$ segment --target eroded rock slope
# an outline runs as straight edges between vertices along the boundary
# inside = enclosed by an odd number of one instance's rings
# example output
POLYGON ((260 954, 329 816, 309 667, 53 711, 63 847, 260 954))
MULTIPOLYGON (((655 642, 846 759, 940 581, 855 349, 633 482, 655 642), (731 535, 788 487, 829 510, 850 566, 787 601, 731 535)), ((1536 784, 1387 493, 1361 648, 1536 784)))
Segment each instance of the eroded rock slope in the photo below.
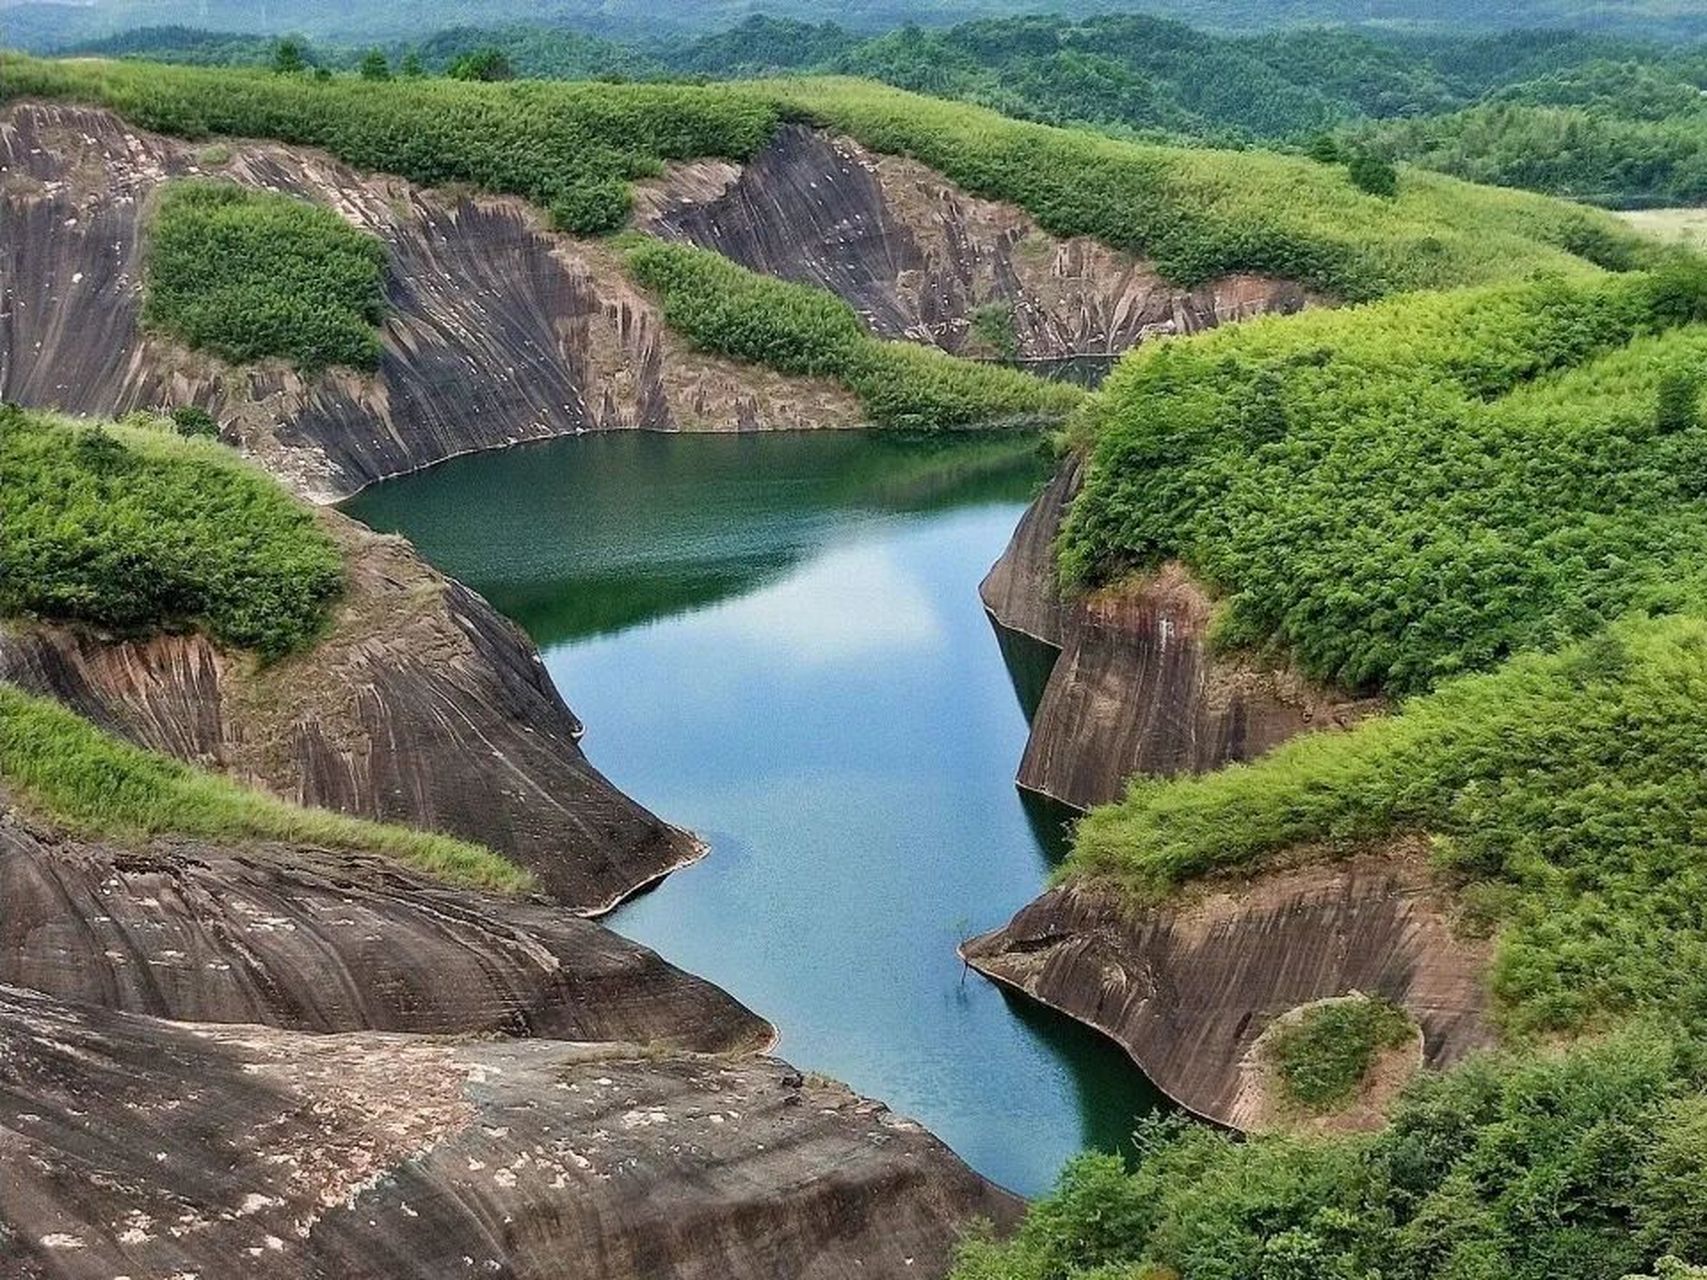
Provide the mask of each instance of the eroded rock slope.
POLYGON ((665 823, 617 790, 587 761, 576 740, 581 727, 560 698, 529 640, 476 595, 428 567, 401 539, 382 537, 331 511, 319 515, 344 547, 349 582, 329 633, 308 652, 266 667, 220 651, 199 633, 115 641, 80 629, 16 624, 0 630, 0 678, 61 701, 101 726, 149 747, 305 804, 454 834, 488 845, 534 871, 546 892, 576 910, 595 913, 700 854, 695 838, 665 823))
POLYGON ((1083 236, 1064 240, 1044 233, 1022 209, 969 195, 915 160, 875 154, 849 139, 791 124, 745 166, 719 161, 672 165, 664 179, 643 189, 637 206, 640 223, 653 233, 718 251, 749 268, 833 291, 863 315, 876 333, 938 344, 949 351, 976 351, 970 339, 972 317, 983 306, 1010 313, 1013 336, 1022 357, 1121 352, 1149 335, 1192 332, 1260 312, 1297 310, 1309 300, 1302 287, 1257 275, 1233 275, 1189 290, 1170 285, 1142 260, 1083 236))
POLYGON ((487 1032, 578 1040, 656 1043, 702 1051, 749 1050, 768 1046, 771 1027, 718 988, 673 968, 647 949, 559 908, 439 884, 380 856, 263 842, 234 847, 180 838, 121 843, 77 837, 8 807, 0 795, 0 982, 106 1008, 175 1019, 260 1024, 312 1032, 371 1030, 434 1033, 487 1032))
POLYGON ((96 416, 195 402, 211 410, 270 470, 316 501, 346 496, 368 483, 474 450, 599 428, 738 429, 856 424, 859 408, 846 392, 829 382, 786 378, 691 351, 665 329, 654 304, 627 282, 610 254, 595 244, 548 233, 522 201, 423 190, 401 180, 365 175, 310 149, 240 141, 211 148, 136 130, 108 111, 66 105, 21 103, 0 114, 0 400, 96 416), (391 256, 381 366, 372 377, 336 371, 309 378, 279 363, 238 370, 139 331, 141 249, 150 197, 164 181, 191 174, 313 198, 384 241, 391 256))
POLYGON ((482 1276, 545 1280, 568 1276, 832 1280, 941 1274, 956 1225, 976 1216, 1010 1219, 1018 1204, 969 1171, 931 1136, 882 1107, 765 1057, 708 1057, 546 1041, 460 1041, 369 1032, 329 1037, 261 1028, 169 1023, 0 987, 0 1252, 12 1276, 99 1280, 197 1275, 364 1280, 482 1276))
POLYGON ((1251 1047, 1275 1018, 1311 1001, 1358 991, 1400 1003, 1423 1030, 1425 1063, 1444 1067, 1487 1041, 1486 945, 1460 938, 1451 927, 1445 898, 1434 889, 1423 850, 1403 844, 1348 860, 1271 871, 1246 882, 1199 886, 1173 902, 1153 907, 1132 906, 1113 890, 1080 883, 1054 889, 1020 911, 1007 926, 966 943, 963 952, 975 968, 1103 1031, 1123 1046, 1159 1088, 1194 1113, 1241 1128, 1263 1120, 1264 1097, 1251 1047))
POLYGON ((1373 700, 1347 698, 1314 685, 1294 672, 1212 653, 1207 642, 1213 607, 1206 593, 1179 565, 1095 594, 1064 600, 1057 584, 1053 547, 1064 514, 1081 480, 1083 462, 1070 457, 1022 518, 1008 547, 980 588, 986 607, 998 624, 1031 636, 1061 650, 1032 719, 1030 738, 1017 776, 1020 785, 1082 810, 1115 800, 1131 775, 1195 772, 1250 758, 1309 728, 1343 728, 1377 707, 1373 700))

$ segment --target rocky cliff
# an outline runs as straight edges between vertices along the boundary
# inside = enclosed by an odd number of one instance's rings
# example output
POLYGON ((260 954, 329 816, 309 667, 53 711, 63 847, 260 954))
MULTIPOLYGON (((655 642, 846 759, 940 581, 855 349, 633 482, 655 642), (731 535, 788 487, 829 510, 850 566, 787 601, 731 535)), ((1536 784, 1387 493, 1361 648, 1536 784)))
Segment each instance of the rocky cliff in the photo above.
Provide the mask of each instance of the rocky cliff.
POLYGON ((68 1003, 0 986, 0 1250, 8 1277, 100 1280, 232 1275, 387 1280, 482 1275, 528 1280, 572 1276, 831 1280, 941 1274, 956 1225, 976 1216, 1010 1219, 1018 1204, 971 1173, 925 1131, 838 1086, 803 1077, 775 1058, 706 1056, 548 1041, 473 1041, 363 1033, 321 1037, 266 1028, 173 1023, 68 1003))
POLYGON ((1146 262, 1082 236, 1064 240, 1048 235, 1017 207, 973 197, 913 159, 875 154, 849 140, 793 124, 745 166, 718 161, 672 165, 662 181, 644 187, 637 202, 639 223, 655 234, 713 249, 754 270, 829 289, 853 306, 880 335, 934 343, 950 351, 976 353, 970 323, 980 306, 1009 313, 1018 354, 1034 358, 1123 351, 1149 335, 1191 332, 1260 312, 1298 309, 1308 301, 1304 289, 1284 281, 1253 275, 1230 276, 1189 290, 1169 285, 1146 262))
POLYGON ((445 886, 376 856, 266 843, 224 847, 205 841, 165 839, 123 844, 77 837, 5 808, 0 796, 0 981, 74 1001, 167 1018, 268 1025, 304 1031, 494 1032, 578 1040, 658 1043, 708 1052, 768 1047, 772 1029, 721 990, 675 969, 645 948, 558 908, 445 886))
POLYGON ((1442 1067, 1487 1041, 1486 945, 1459 937, 1450 925, 1447 900, 1434 888, 1419 841, 1340 861, 1292 866, 1241 882, 1196 886, 1174 902, 1151 907, 1132 906, 1112 890, 1081 883, 1056 888, 1022 910, 1007 926, 968 942, 962 951, 975 968, 1107 1033, 1123 1046, 1159 1088, 1196 1114, 1245 1129, 1266 1116, 1262 1073, 1251 1048, 1274 1019, 1303 1004, 1356 991, 1387 998, 1403 1006, 1422 1029, 1424 1061, 1442 1067))
POLYGON ((1022 518, 1008 547, 981 585, 981 595, 994 621, 1061 649, 1032 720, 1031 735, 1017 775, 1020 785, 1082 810, 1117 798, 1130 775, 1203 771, 1259 754, 1306 729, 1345 726, 1378 707, 1376 700, 1347 698, 1315 685, 1293 672, 1211 652, 1207 642, 1213 610, 1208 596, 1178 564, 1095 594, 1063 600, 1055 574, 1053 544, 1082 475, 1083 461, 1071 456, 1022 518))
POLYGON ((147 746, 305 804, 442 831, 486 844, 531 869, 554 899, 583 912, 598 912, 700 854, 700 844, 623 795, 589 764, 576 741, 580 730, 526 637, 474 594, 431 569, 400 539, 378 536, 334 512, 319 513, 346 553, 349 582, 328 634, 309 652, 265 667, 220 651, 198 633, 116 641, 71 628, 19 625, 0 630, 0 678, 58 699, 101 726, 147 746))
POLYGON ((610 254, 597 244, 548 233, 522 201, 418 189, 400 180, 364 175, 313 150, 250 142, 202 146, 133 129, 108 111, 25 102, 0 113, 0 400, 107 418, 135 409, 198 403, 221 419, 230 435, 304 495, 323 501, 457 454, 519 441, 608 428, 727 429, 857 424, 861 415, 849 394, 830 382, 786 378, 691 351, 665 329, 654 304, 627 282, 610 254), (139 331, 141 249, 150 197, 165 180, 189 174, 216 177, 315 199, 383 240, 391 256, 381 366, 371 377, 335 371, 309 378, 279 363, 237 370, 139 331))

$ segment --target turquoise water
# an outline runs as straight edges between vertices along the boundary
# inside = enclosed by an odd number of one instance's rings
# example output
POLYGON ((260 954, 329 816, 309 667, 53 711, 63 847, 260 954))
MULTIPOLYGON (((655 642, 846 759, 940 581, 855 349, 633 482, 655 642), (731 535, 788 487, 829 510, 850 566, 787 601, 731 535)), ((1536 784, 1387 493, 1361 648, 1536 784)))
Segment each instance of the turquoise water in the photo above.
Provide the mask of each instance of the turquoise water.
POLYGON ((587 725, 586 752, 618 785, 663 816, 706 837, 711 855, 613 913, 610 925, 731 991, 780 1028, 779 1052, 800 1066, 842 1079, 926 1124, 986 1176, 1025 1194, 1044 1190, 1065 1158, 1086 1145, 1116 1149, 1157 1096, 1109 1042, 962 969, 955 946, 965 936, 998 925, 1038 892, 1059 849, 1061 816, 1024 801, 1011 783, 1047 658, 1022 639, 995 635, 975 592, 1044 474, 1031 442, 1012 438, 905 440, 865 433, 723 437, 630 434, 586 437, 473 456, 367 491, 348 510, 378 529, 406 533, 435 564, 472 585, 532 632, 563 695, 587 725))

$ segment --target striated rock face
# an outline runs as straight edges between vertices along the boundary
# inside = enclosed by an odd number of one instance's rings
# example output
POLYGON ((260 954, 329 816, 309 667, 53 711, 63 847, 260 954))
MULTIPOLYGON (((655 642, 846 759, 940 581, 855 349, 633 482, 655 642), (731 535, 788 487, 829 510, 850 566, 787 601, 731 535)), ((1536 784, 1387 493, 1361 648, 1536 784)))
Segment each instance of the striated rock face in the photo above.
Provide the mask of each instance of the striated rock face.
POLYGON ((971 1173, 922 1129, 837 1086, 803 1078, 777 1059, 705 1057, 546 1041, 470 1042, 372 1033, 319 1037, 264 1028, 177 1024, 74 1005, 0 986, 0 1251, 12 1276, 99 1280, 182 1275, 393 1280, 479 1275, 545 1280, 568 1276, 831 1280, 941 1274, 956 1226, 975 1216, 1011 1220, 1018 1203, 971 1173))
POLYGON ((1186 333, 1262 312, 1299 310, 1310 299, 1300 286, 1267 277, 1239 274, 1189 290, 1167 284, 1146 262, 1085 237, 1062 240, 1042 232, 1023 210, 969 195, 916 161, 871 153, 853 141, 795 125, 782 128, 771 145, 745 166, 705 161, 672 166, 664 180, 644 188, 637 203, 640 223, 653 233, 711 248, 755 270, 830 289, 859 311, 878 334, 935 343, 950 351, 968 350, 970 319, 979 306, 1011 308, 1019 354, 1030 358, 1120 352, 1153 334, 1186 333))
POLYGON ((127 846, 73 837, 13 812, 0 814, 0 982, 117 1010, 177 1019, 261 1024, 303 1031, 495 1032, 578 1040, 658 1043, 702 1051, 751 1050, 769 1045, 772 1028, 715 986, 676 970, 645 948, 563 910, 443 885, 377 856, 256 842, 234 849, 180 838, 127 846))
POLYGON ((1082 810, 1118 798, 1131 775, 1196 772, 1251 758, 1306 729, 1347 726, 1379 706, 1378 700, 1345 698, 1313 685, 1296 673, 1210 653, 1207 643, 1213 604, 1180 566, 1082 598, 1064 601, 1057 585, 1052 547, 1063 516, 1081 480, 1083 462, 1070 458, 1022 519, 1009 546, 980 588, 994 621, 1061 649, 1036 711, 1018 777, 1020 785, 1082 810))
POLYGON ((665 329, 655 306, 629 283, 603 247, 546 232, 522 201, 422 190, 400 180, 363 175, 311 149, 236 141, 225 159, 202 146, 134 130, 106 110, 23 102, 0 113, 0 400, 97 416, 197 402, 273 472, 316 501, 344 497, 371 482, 469 451, 581 431, 618 428, 709 429, 856 425, 859 407, 843 389, 826 381, 786 378, 691 351, 665 329), (198 174, 295 194, 323 203, 386 243, 391 257, 381 365, 372 377, 336 371, 308 378, 279 363, 238 370, 139 332, 141 245, 151 194, 168 178, 198 174))
POLYGON ((1305 1003, 1354 991, 1385 997, 1403 1006, 1422 1029, 1424 1062, 1443 1067, 1489 1040, 1485 986, 1486 946, 1456 938, 1430 882, 1423 850, 1400 846, 1345 861, 1270 871, 1238 886, 1200 886, 1177 901, 1153 908, 1131 907, 1111 890, 1080 883, 1052 890, 1017 914, 1007 926, 966 943, 963 954, 980 971, 1099 1029, 1121 1044, 1161 1090, 1198 1115, 1243 1128, 1262 1122, 1265 1098, 1251 1048, 1274 1019, 1305 1003))
POLYGON ((58 699, 103 727, 150 747, 306 804, 455 834, 486 844, 531 869, 554 899, 584 912, 598 912, 700 854, 698 841, 655 817, 611 785, 586 759, 576 742, 581 727, 559 697, 528 638, 474 594, 431 569, 400 539, 378 536, 334 512, 319 513, 345 550, 349 580, 330 633, 309 652, 263 668, 218 650, 199 634, 116 642, 70 628, 22 627, 0 631, 0 678, 58 699))

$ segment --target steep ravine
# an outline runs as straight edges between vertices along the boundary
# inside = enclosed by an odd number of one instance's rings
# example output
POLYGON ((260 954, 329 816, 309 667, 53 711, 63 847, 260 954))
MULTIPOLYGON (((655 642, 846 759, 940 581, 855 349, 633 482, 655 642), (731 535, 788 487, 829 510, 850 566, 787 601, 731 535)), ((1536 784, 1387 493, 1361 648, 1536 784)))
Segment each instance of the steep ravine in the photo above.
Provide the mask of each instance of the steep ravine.
POLYGON ((362 174, 312 149, 238 140, 210 147, 133 129, 109 111, 64 105, 20 103, 0 114, 0 400, 102 417, 192 402, 212 410, 249 452, 303 495, 322 502, 344 497, 379 478, 405 473, 461 453, 588 430, 627 428, 724 430, 856 424, 859 408, 843 388, 825 381, 783 377, 692 351, 665 328, 654 304, 629 283, 606 248, 545 231, 525 202, 418 188, 401 180, 362 174), (167 179, 196 174, 302 195, 329 206, 385 242, 391 261, 381 363, 371 377, 337 370, 309 378, 281 364, 236 369, 139 331, 142 242, 151 196, 167 179))
POLYGON ((853 306, 879 335, 932 343, 954 352, 978 353, 970 325, 981 306, 1007 313, 1018 355, 1032 359, 1122 352, 1150 335, 1193 332, 1261 312, 1298 310, 1311 299, 1303 288, 1283 280, 1254 275, 1229 276, 1188 290, 1167 283, 1147 262, 1083 236, 1065 240, 1044 233, 1028 215, 1014 206, 971 196, 916 160, 876 154, 847 138, 791 124, 745 166, 714 160, 671 165, 664 179, 640 189, 637 212, 639 223, 655 234, 715 250, 751 269, 828 289, 853 306))
MULTIPOLYGON (((1004 926, 967 943, 962 952, 978 970, 1104 1032, 1121 1044, 1159 1088, 1199 1115, 1240 1127, 1259 1122, 1264 1110, 1250 1049, 1273 1019, 1306 1002, 1358 990, 1402 1003, 1423 1029, 1425 1062, 1442 1066, 1487 1040, 1484 946, 1458 937, 1421 853, 1409 845, 1353 859, 1293 867, 1191 891, 1181 901, 1136 908, 1112 888, 1073 882, 1042 895, 1004 926)), ((1022 518, 1007 549, 980 587, 992 620, 1060 650, 1035 711, 1018 784, 1083 810, 1118 798, 1128 777, 1205 771, 1252 757, 1304 731, 1342 728, 1380 709, 1378 700, 1344 698, 1289 671, 1215 653, 1207 644, 1212 602, 1180 565, 1088 596, 1063 597, 1055 574, 1053 544, 1082 476, 1083 460, 1072 455, 1022 518)))

